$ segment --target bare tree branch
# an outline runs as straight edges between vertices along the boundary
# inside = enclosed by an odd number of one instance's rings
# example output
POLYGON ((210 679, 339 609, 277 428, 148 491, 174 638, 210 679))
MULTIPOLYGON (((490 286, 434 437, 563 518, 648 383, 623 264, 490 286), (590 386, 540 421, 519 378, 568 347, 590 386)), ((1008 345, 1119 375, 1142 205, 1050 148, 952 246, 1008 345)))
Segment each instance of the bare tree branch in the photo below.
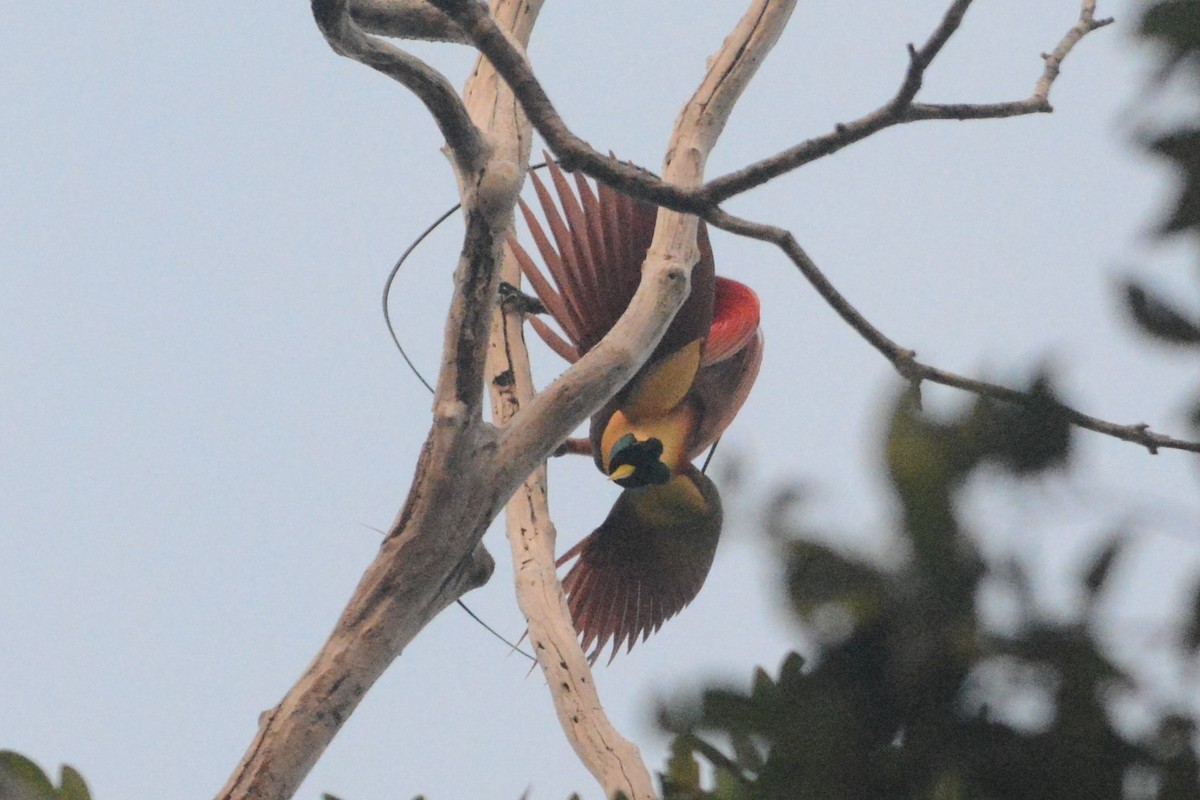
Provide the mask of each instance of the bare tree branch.
POLYGON ((966 12, 974 0, 955 0, 945 14, 941 22, 931 35, 924 46, 918 50, 910 43, 908 47, 910 65, 904 80, 891 105, 896 111, 901 111, 910 105, 922 86, 924 74, 926 70, 959 27, 966 12))
MULTIPOLYGON (((425 624, 463 593, 487 581, 494 564, 479 540, 523 474, 499 485, 494 479, 495 430, 481 419, 483 371, 489 322, 498 284, 497 264, 522 174, 509 163, 491 158, 491 146, 466 113, 466 108, 442 77, 417 60, 358 31, 346 16, 345 0, 313 0, 314 17, 336 51, 348 54, 399 80, 425 102, 443 130, 459 181, 466 227, 445 334, 443 360, 435 393, 434 422, 420 456, 410 491, 375 560, 368 567, 332 633, 308 669, 277 706, 262 716, 256 737, 218 798, 289 798, 369 688, 425 624)), ((523 465, 527 472, 537 465, 536 456, 528 456, 523 465)))
POLYGON ((347 0, 312 0, 312 10, 318 26, 335 52, 354 59, 395 79, 411 91, 426 107, 434 118, 451 151, 458 173, 463 174, 478 172, 487 155, 487 146, 478 129, 470 119, 462 101, 446 78, 423 62, 389 43, 366 34, 355 25, 347 12, 347 0))
MULTIPOLYGON (((773 244, 781 249, 838 315, 890 362, 901 376, 915 383, 929 381, 1021 406, 1040 409, 1045 407, 1046 399, 996 384, 965 377, 918 361, 914 350, 901 347, 868 321, 831 283, 789 232, 781 228, 748 221, 718 210, 707 218, 710 223, 727 231, 773 244)), ((1151 431, 1145 423, 1121 425, 1090 416, 1064 404, 1056 403, 1056 407, 1073 425, 1141 445, 1154 455, 1161 449, 1176 449, 1200 453, 1200 442, 1181 440, 1151 431)))
POLYGON ((598 152, 565 125, 534 73, 523 51, 514 45, 481 4, 473 0, 428 0, 456 23, 512 89, 533 126, 544 139, 562 167, 567 170, 580 170, 597 179, 664 207, 697 214, 709 205, 701 192, 673 185, 647 172, 598 152))
POLYGON ((367 32, 383 36, 411 39, 465 43, 467 39, 460 29, 424 0, 350 0, 349 7, 351 18, 367 32))
POLYGON ((1085 34, 1111 23, 1112 19, 1095 19, 1095 0, 1083 0, 1079 18, 1051 53, 1044 57, 1045 67, 1032 95, 1025 100, 984 104, 929 104, 913 102, 926 70, 956 30, 972 0, 955 0, 920 51, 910 47, 910 64, 898 93, 884 106, 852 122, 837 124, 833 133, 807 140, 774 156, 692 188, 681 187, 606 156, 571 131, 558 114, 523 53, 512 45, 479 4, 466 0, 428 0, 455 21, 513 89, 527 115, 565 170, 578 170, 634 196, 673 210, 703 214, 727 199, 895 125, 926 120, 956 120, 998 118, 1050 112, 1049 92, 1063 61, 1085 34))
POLYGON ((1083 0, 1079 18, 1049 55, 1044 55, 1045 67, 1030 98, 1017 101, 986 104, 929 104, 913 102, 922 85, 925 72, 956 30, 972 0, 956 0, 920 51, 909 45, 910 64, 897 95, 882 107, 852 122, 837 124, 833 133, 807 140, 768 158, 710 181, 704 188, 707 199, 714 205, 813 161, 837 152, 880 131, 896 125, 927 120, 957 120, 999 118, 1051 112, 1049 93, 1063 61, 1075 46, 1087 33, 1111 23, 1112 19, 1095 20, 1095 0, 1083 0))
POLYGON ((1042 76, 1038 80, 1031 100, 1045 102, 1047 111, 1052 110, 1048 101, 1050 91, 1053 84, 1059 75, 1062 62, 1085 35, 1099 28, 1112 24, 1114 19, 1110 17, 1096 20, 1096 0, 1083 0, 1079 19, 1049 54, 1042 54, 1045 64, 1042 76))
POLYGON ((279 705, 262 715, 253 742, 217 797, 226 800, 285 800, 291 796, 373 683, 427 623, 463 593, 487 581, 494 564, 478 540, 501 503, 473 486, 465 486, 444 476, 467 473, 492 452, 480 436, 471 447, 435 428, 423 451, 414 484, 400 516, 376 558, 368 568, 325 645, 279 705))
MULTIPOLYGON (((277 707, 262 716, 258 734, 218 798, 287 800, 375 681, 423 627, 455 599, 489 579, 494 564, 479 540, 517 481, 501 487, 492 482, 496 433, 478 417, 483 357, 449 345, 456 341, 470 343, 474 317, 486 318, 491 306, 471 307, 495 280, 486 255, 495 237, 494 220, 480 210, 468 214, 467 246, 456 275, 456 292, 446 330, 449 356, 439 380, 434 423, 422 451, 409 494, 378 554, 364 574, 330 636, 308 669, 277 707)), ((483 351, 483 337, 477 337, 475 348, 483 351)))
MULTIPOLYGON (((572 747, 609 796, 620 790, 633 799, 653 796, 652 781, 635 745, 623 738, 605 715, 587 664, 576 639, 558 580, 555 562, 555 534, 547 503, 544 463, 528 476, 506 505, 506 527, 512 552, 518 601, 529 622, 531 643, 552 693, 558 718, 572 747)), ((522 330, 523 318, 513 304, 499 304, 495 309, 488 352, 487 371, 494 423, 505 426, 534 392, 522 330)), ((496 158, 517 164, 522 175, 528 169, 531 129, 508 86, 501 80, 490 63, 481 57, 466 91, 469 112, 496 142, 496 158)), ((522 48, 542 4, 540 0, 498 0, 491 11, 498 22, 522 48)), ((519 267, 508 252, 500 265, 501 279, 519 285, 519 267)))

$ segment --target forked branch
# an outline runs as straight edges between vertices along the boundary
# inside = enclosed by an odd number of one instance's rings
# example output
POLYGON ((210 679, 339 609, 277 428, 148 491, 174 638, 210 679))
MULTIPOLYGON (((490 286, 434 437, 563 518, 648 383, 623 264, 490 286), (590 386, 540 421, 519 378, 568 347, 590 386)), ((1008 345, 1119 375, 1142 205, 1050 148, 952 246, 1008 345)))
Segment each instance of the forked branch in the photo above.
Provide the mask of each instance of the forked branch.
POLYGON ((909 66, 895 96, 880 108, 850 122, 836 124, 833 132, 804 141, 773 156, 713 180, 704 187, 707 197, 714 205, 814 161, 837 152, 876 133, 896 125, 928 120, 992 119, 1052 112, 1049 95, 1064 59, 1087 33, 1111 23, 1112 19, 1095 19, 1095 0, 1083 0, 1078 18, 1049 55, 1043 55, 1044 67, 1030 96, 1022 100, 981 104, 960 104, 916 103, 915 99, 922 86, 926 72, 958 28, 972 0, 956 0, 949 8, 938 26, 919 50, 909 45, 909 66))

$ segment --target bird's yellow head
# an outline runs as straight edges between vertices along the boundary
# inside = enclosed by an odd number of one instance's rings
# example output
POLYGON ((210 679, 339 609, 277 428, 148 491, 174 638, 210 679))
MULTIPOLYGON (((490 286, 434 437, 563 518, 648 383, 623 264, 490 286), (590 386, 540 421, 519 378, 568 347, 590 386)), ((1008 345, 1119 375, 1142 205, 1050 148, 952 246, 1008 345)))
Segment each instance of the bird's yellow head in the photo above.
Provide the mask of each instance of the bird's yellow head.
POLYGON ((653 437, 640 441, 631 433, 623 436, 616 441, 610 451, 608 461, 608 475, 610 480, 625 488, 634 488, 651 485, 664 484, 670 479, 670 469, 662 460, 663 442, 653 437))

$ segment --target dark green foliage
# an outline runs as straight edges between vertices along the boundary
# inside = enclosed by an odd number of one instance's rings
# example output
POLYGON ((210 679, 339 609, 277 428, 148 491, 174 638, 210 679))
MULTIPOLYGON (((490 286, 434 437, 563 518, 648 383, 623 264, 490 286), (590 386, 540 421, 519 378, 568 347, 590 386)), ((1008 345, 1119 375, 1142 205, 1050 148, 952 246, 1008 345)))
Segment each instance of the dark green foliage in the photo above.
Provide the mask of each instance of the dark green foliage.
POLYGON ((1189 127, 1175 130, 1152 139, 1147 143, 1149 151, 1172 163, 1182 184, 1172 211, 1161 225, 1162 232, 1166 234, 1185 231, 1200 233, 1200 129, 1189 127))
MULTIPOLYGON (((934 422, 919 411, 912 391, 897 401, 887 439, 887 465, 900 507, 899 526, 911 555, 888 570, 800 537, 783 543, 788 593, 793 609, 818 646, 810 664, 792 653, 774 675, 758 669, 750 691, 710 688, 697 706, 664 711, 663 724, 677 734, 663 780, 663 800, 1119 800, 1129 798, 1176 800, 1200 797, 1192 720, 1168 715, 1148 741, 1131 741, 1113 727, 1110 704, 1113 693, 1134 688, 1131 679, 1100 649, 1087 623, 1047 620, 1030 600, 1020 564, 986 562, 959 521, 958 490, 983 463, 1026 477, 1067 462, 1071 432, 1057 414, 1048 380, 1042 375, 1032 385, 1046 397, 1045 408, 1010 408, 981 403, 950 422, 934 422), (1022 606, 1015 630, 996 631, 982 621, 977 599, 981 585, 1008 585, 1022 606), (1036 719, 1023 719, 1016 705, 1036 699, 1036 719)), ((1081 579, 1089 607, 1080 619, 1089 621, 1119 562, 1123 539, 1117 535, 1096 555, 1081 579)), ((1200 621, 1194 621, 1185 645, 1194 649, 1200 621)))
POLYGON ((1032 475, 1051 468, 1067 466, 1071 426, 1053 389, 1049 375, 1041 371, 1024 390, 1034 400, 1031 405, 1000 404, 981 397, 975 412, 985 435, 981 453, 1020 475, 1032 475))
MULTIPOLYGON (((1164 80, 1176 73, 1184 73, 1192 81, 1200 81, 1200 0, 1159 0, 1146 8, 1139 31, 1144 38, 1166 48, 1164 64, 1159 76, 1164 80)), ((1163 233, 1186 231, 1200 234, 1200 119, 1157 133, 1146 142, 1147 149, 1172 163, 1180 180, 1180 187, 1175 204, 1160 227, 1163 233)))
POLYGON ((1143 36, 1159 41, 1169 47, 1168 64, 1175 64, 1181 59, 1200 51, 1200 3, 1195 0, 1162 0, 1147 7, 1141 21, 1140 32, 1143 36))
POLYGON ((12 751, 0 751, 0 797, 4 800, 90 800, 90 794, 83 779, 75 769, 65 765, 60 768, 60 785, 57 789, 48 776, 32 761, 12 751))
POLYGON ((1189 618, 1183 632, 1182 644, 1186 649, 1194 654, 1200 654, 1200 584, 1198 584, 1192 595, 1192 601, 1189 618))
MULTIPOLYGON (((1157 227, 1160 235, 1165 237, 1180 233, 1200 234, 1200 116, 1194 112, 1191 119, 1173 123, 1144 138, 1143 145, 1147 151, 1162 158, 1174 168, 1178 188, 1164 218, 1157 227)), ((1195 100, 1200 100, 1200 0, 1159 0, 1147 6, 1140 24, 1141 37, 1163 48, 1163 64, 1157 78, 1164 82, 1173 78, 1186 80, 1195 100)), ((1139 329, 1168 344, 1193 348, 1200 344, 1200 310, 1194 302, 1177 303, 1147 288, 1140 282, 1129 280, 1123 284, 1126 306, 1139 329)), ((1200 401, 1193 406, 1191 420, 1195 428, 1200 429, 1200 401)))
POLYGON ((1124 284, 1125 301, 1134 321, 1140 330, 1166 343, 1181 345, 1193 345, 1200 344, 1200 325, 1185 312, 1160 295, 1131 280, 1124 284))

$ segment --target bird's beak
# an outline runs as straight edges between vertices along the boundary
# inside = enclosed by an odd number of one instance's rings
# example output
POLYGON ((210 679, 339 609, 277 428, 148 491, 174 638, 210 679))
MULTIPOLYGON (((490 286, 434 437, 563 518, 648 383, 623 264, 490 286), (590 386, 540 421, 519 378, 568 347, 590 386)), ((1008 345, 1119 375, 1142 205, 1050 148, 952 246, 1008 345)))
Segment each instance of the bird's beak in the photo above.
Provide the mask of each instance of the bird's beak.
POLYGON ((613 481, 621 480, 630 476, 635 472, 635 467, 631 464, 623 464, 618 467, 608 475, 608 480, 613 481))

